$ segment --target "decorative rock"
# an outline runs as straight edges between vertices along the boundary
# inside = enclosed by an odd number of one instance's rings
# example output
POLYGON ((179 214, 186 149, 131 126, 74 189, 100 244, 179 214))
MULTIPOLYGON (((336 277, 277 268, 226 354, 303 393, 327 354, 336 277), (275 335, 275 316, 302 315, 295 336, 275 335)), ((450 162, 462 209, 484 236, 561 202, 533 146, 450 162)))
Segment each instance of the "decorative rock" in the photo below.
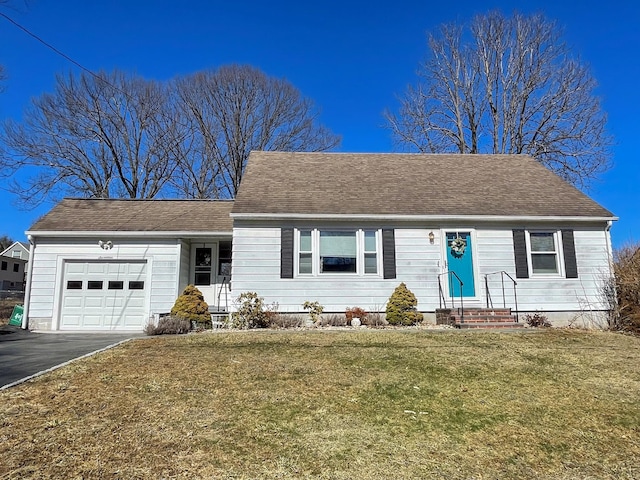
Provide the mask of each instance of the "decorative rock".
POLYGON ((351 326, 353 327, 357 327, 361 326, 361 320, 358 318, 352 318, 351 322, 351 326))

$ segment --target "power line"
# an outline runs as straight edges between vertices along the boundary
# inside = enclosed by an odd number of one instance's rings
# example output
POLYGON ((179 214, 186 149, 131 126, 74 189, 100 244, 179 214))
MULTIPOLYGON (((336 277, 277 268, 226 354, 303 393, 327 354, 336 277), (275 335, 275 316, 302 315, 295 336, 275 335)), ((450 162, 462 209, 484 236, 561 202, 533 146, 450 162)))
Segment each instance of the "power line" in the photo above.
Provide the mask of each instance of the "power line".
POLYGON ((78 67, 95 78, 105 83, 124 95, 127 96, 129 95, 99 75, 95 73, 61 51, 43 39, 20 24, 4 13, 0 12, 0 16, 4 18, 23 31, 65 59, 78 67))

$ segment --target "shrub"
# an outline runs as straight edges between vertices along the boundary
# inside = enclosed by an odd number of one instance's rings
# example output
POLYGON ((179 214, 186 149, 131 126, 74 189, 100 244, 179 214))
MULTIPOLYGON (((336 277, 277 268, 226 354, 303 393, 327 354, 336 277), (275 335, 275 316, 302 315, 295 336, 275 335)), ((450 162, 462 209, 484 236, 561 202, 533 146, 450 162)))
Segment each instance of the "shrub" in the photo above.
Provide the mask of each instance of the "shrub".
POLYGON ((143 332, 148 335, 177 334, 181 334, 188 333, 192 324, 189 320, 172 316, 166 316, 160 318, 157 326, 152 323, 148 323, 143 332))
POLYGON ((301 315, 289 314, 278 314, 270 321, 269 328, 280 328, 284 329, 289 328, 299 328, 305 326, 305 317, 301 315))
POLYGON ((526 314, 524 317, 525 322, 532 327, 551 327, 551 323, 550 323, 545 315, 539 313, 538 311, 533 314, 526 314))
POLYGON ((269 327, 271 323, 277 316, 277 305, 273 305, 269 307, 265 306, 264 299, 254 292, 244 292, 237 297, 236 302, 240 305, 236 312, 232 313, 231 318, 231 326, 234 328, 246 329, 265 328, 269 327))
POLYGON ((208 305, 204 300, 203 294, 193 285, 188 285, 177 299, 171 311, 171 316, 191 322, 200 323, 210 327, 211 325, 211 318, 208 305))
POLYGON ((353 318, 357 318, 361 320, 362 324, 364 325, 368 314, 365 310, 359 307, 354 307, 352 308, 347 308, 345 313, 347 324, 351 322, 353 318))
POLYGON ((401 283, 393 292, 387 303, 386 312, 386 320, 392 325, 414 325, 421 322, 423 318, 422 314, 417 311, 417 300, 414 294, 406 287, 405 283, 401 283))
POLYGON ((640 242, 629 244, 614 251, 614 278, 606 282, 603 289, 605 298, 608 302, 611 310, 609 328, 640 334, 640 242))
POLYGON ((366 317, 362 322, 362 324, 371 327, 383 327, 389 324, 388 323, 380 312, 369 312, 366 317))
POLYGON ((328 315, 323 315, 316 323, 316 325, 321 326, 334 326, 336 327, 347 326, 348 324, 346 316, 339 314, 332 314, 328 315))
POLYGON ((319 320, 321 315, 324 310, 324 308, 320 303, 316 301, 312 302, 306 300, 303 305, 303 309, 308 310, 311 321, 315 323, 319 320))

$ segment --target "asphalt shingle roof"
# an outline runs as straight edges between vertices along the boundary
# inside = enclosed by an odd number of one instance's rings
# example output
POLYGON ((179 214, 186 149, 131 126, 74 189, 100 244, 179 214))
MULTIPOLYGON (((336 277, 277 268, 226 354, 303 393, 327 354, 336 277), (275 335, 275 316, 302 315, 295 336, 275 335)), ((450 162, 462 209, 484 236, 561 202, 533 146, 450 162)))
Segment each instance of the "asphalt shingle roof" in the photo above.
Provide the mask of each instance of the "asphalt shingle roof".
POLYGON ((613 217, 613 214, 547 169, 533 158, 525 155, 398 154, 252 152, 232 210, 232 214, 375 215, 475 216, 479 215, 498 216, 613 217))
POLYGON ((29 231, 51 231, 58 232, 74 231, 97 232, 176 232, 180 231, 189 232, 232 232, 232 222, 229 214, 233 205, 233 201, 207 200, 134 200, 112 199, 64 199, 48 213, 35 222, 29 231))

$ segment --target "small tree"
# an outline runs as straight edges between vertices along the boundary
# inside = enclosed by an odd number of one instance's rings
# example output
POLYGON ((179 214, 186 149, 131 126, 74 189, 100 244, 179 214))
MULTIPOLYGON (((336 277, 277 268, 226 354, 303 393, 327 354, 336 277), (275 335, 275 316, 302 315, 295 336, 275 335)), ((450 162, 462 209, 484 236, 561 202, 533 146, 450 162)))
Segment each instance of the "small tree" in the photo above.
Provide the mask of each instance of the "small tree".
POLYGON ((417 300, 414 294, 407 288, 405 283, 401 283, 394 291, 387 304, 386 311, 386 320, 392 325, 414 325, 423 321, 423 315, 417 311, 417 300))
POLYGON ((171 315, 178 318, 207 324, 211 322, 211 318, 208 305, 204 300, 203 294, 193 285, 188 285, 177 299, 171 311, 171 315))

